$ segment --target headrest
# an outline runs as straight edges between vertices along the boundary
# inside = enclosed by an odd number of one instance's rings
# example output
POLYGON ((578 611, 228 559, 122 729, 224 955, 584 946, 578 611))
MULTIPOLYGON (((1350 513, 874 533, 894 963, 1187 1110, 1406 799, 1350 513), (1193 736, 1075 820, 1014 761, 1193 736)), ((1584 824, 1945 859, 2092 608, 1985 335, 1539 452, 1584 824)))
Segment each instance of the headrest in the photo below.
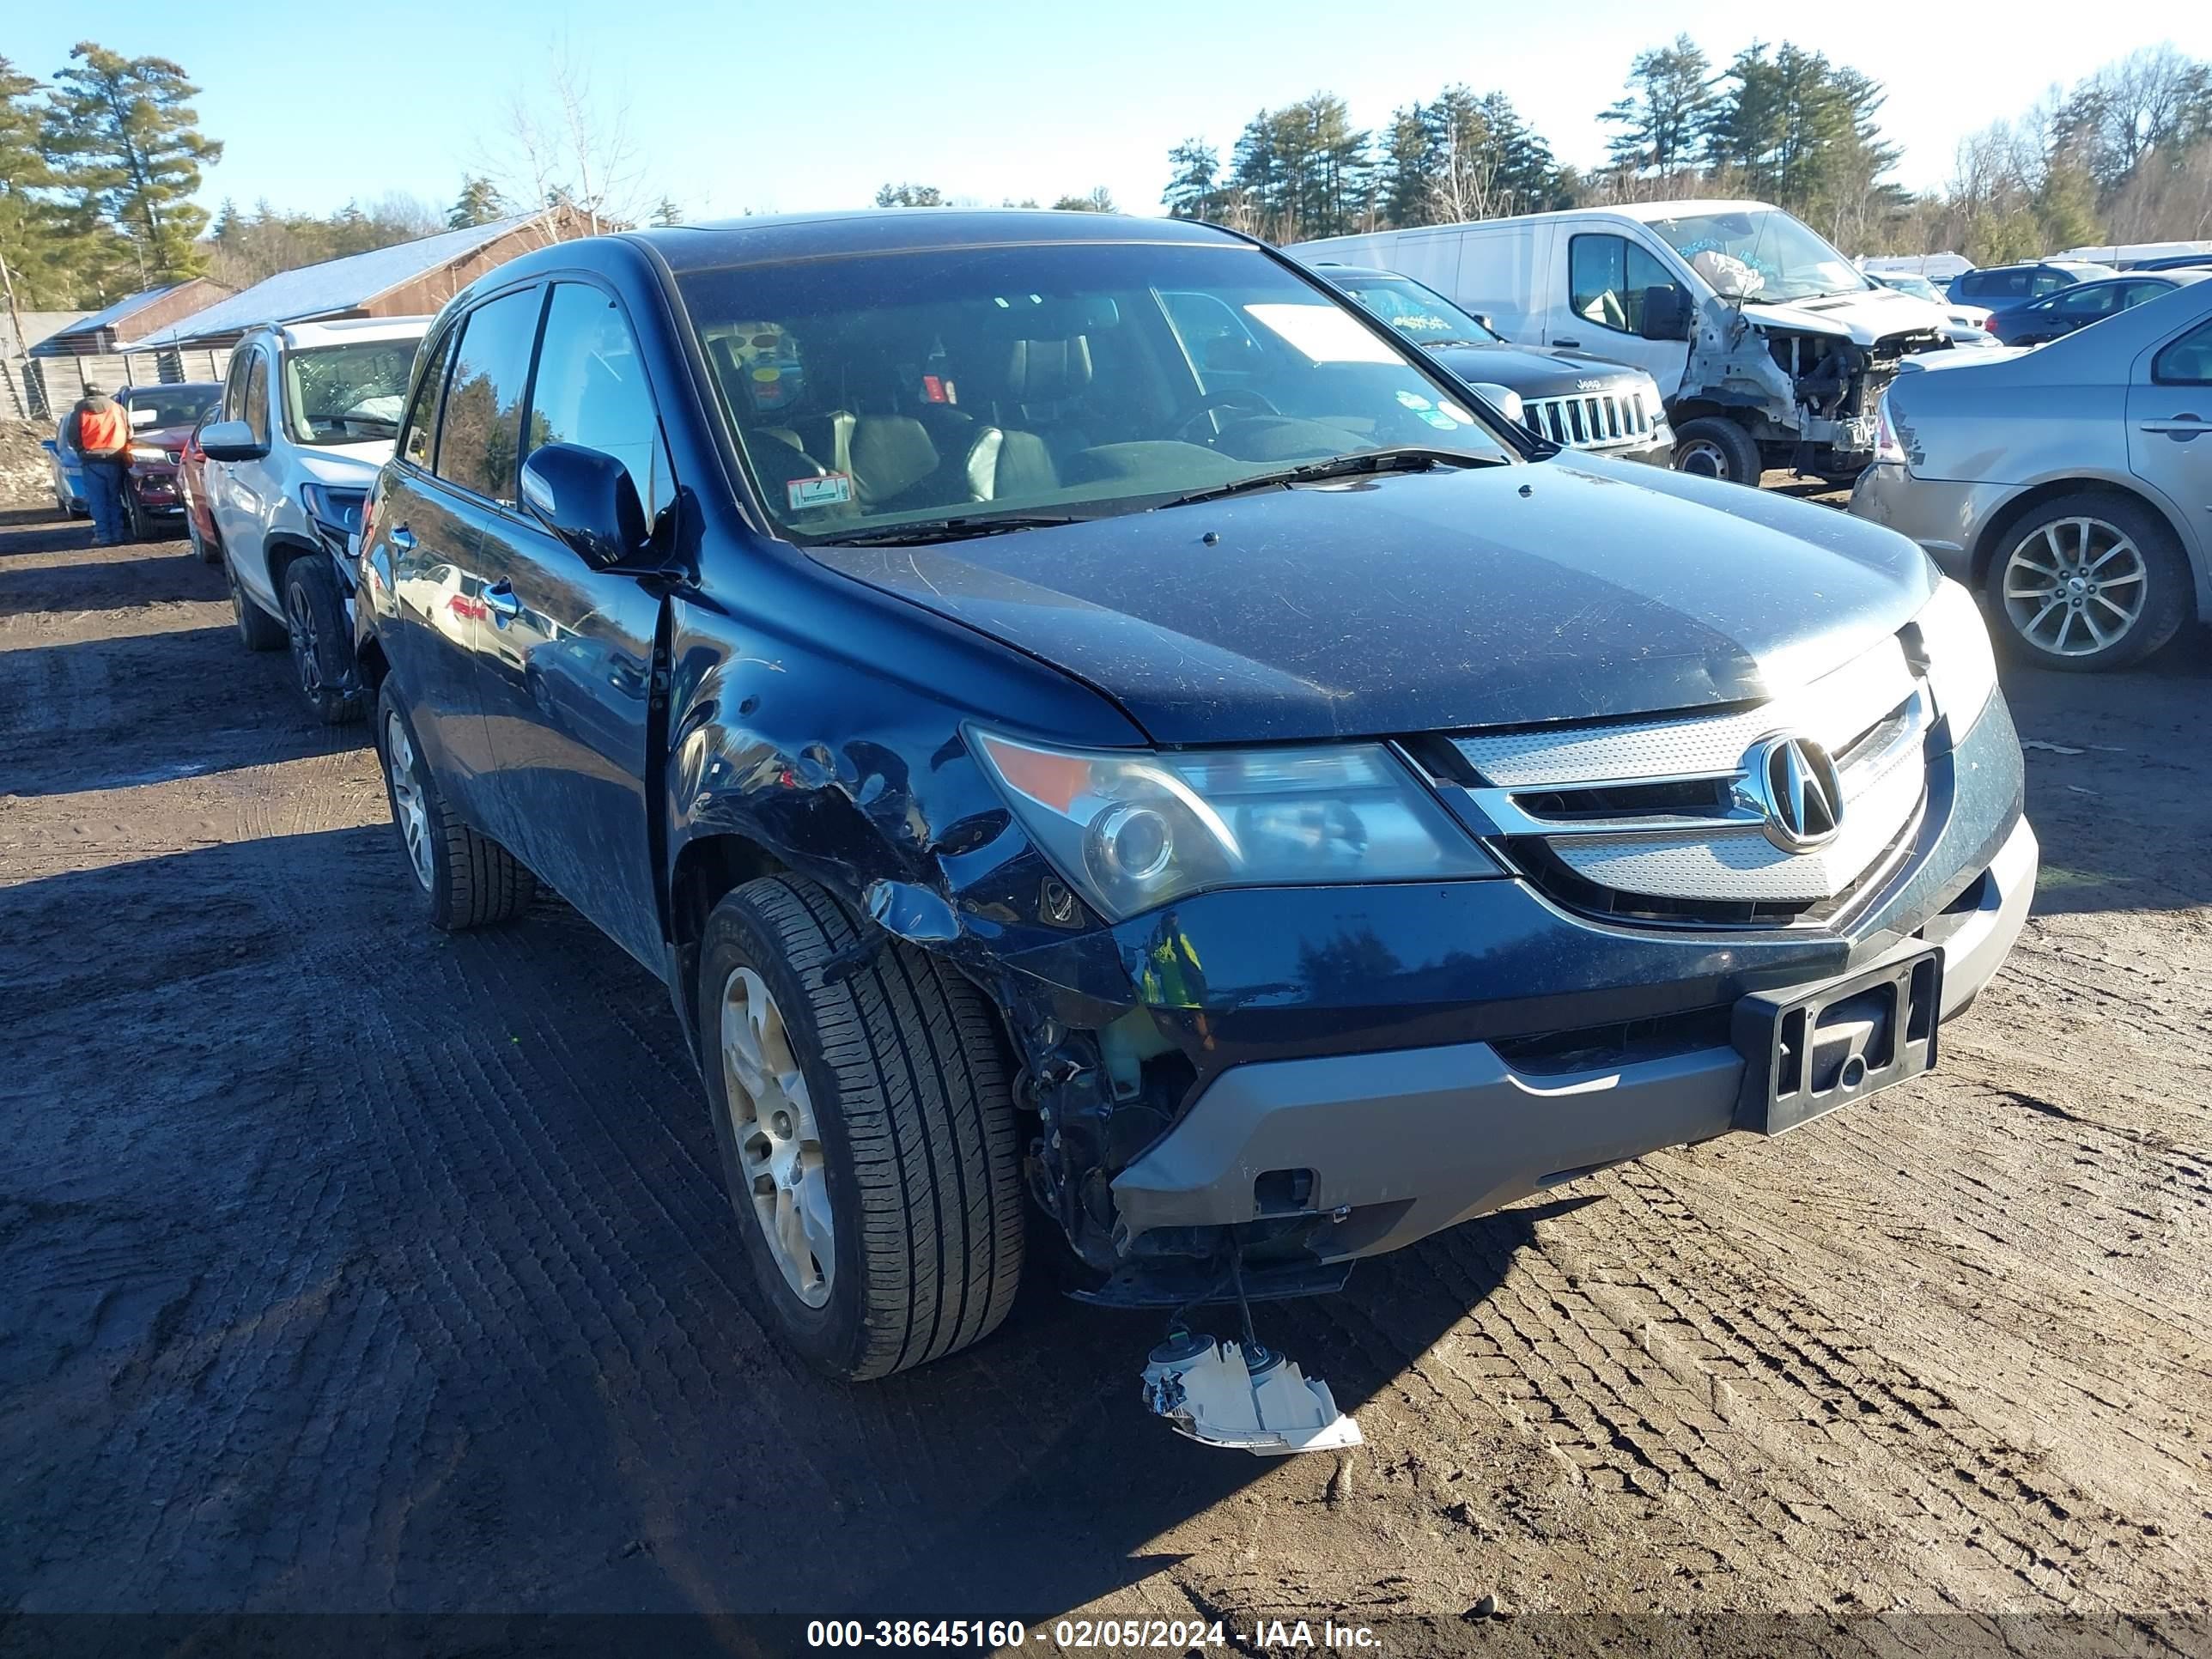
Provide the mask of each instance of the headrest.
POLYGON ((1014 340, 1007 356, 1006 386, 1009 397, 1019 403, 1050 402, 1075 395, 1087 387, 1091 381, 1091 362, 1087 337, 1080 335, 1061 339, 1014 340))
POLYGON ((854 422, 850 446, 850 465, 857 496, 863 504, 877 504, 896 498, 938 470, 939 454, 921 422, 909 416, 863 416, 854 422))

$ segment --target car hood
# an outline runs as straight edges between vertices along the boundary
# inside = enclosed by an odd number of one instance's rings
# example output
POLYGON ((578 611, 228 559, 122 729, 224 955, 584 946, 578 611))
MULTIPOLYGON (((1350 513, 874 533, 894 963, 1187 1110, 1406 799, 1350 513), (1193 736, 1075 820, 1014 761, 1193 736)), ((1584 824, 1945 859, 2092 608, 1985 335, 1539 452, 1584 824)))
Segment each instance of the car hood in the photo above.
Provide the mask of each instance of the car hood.
POLYGON ((1171 744, 1389 734, 1651 713, 1763 699, 1844 662, 1910 619, 1931 590, 1927 559, 1904 538, 1832 510, 1725 483, 1586 456, 1535 464, 1359 479, 927 547, 809 549, 816 561, 1055 665, 1109 696, 1157 742, 1171 744))
POLYGON ((1764 326, 1845 335, 1859 345, 1869 346, 1887 337, 1912 331, 1941 332, 1946 322, 1945 308, 1900 291, 1876 287, 1864 293, 1850 293, 1784 303, 1765 303, 1748 298, 1742 305, 1743 316, 1764 326))
POLYGON ((1581 352, 1501 343, 1439 348, 1430 355, 1464 381, 1501 385, 1527 398, 1547 398, 1609 389, 1626 384, 1643 382, 1644 371, 1619 362, 1581 352))
POLYGON ((303 472, 314 482, 338 488, 369 489, 384 463, 391 459, 394 449, 392 440, 381 440, 298 450, 299 463, 303 472))

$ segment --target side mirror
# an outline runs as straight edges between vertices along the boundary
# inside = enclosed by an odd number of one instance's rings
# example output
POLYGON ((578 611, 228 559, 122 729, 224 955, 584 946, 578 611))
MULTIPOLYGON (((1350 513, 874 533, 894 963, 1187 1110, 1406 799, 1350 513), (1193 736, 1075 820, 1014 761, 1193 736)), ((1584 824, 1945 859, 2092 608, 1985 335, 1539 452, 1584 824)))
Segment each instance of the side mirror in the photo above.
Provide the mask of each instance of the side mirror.
POLYGON ((1686 341, 1690 337, 1690 300, 1680 288, 1669 284, 1647 287, 1644 290, 1640 332, 1642 338, 1653 341, 1686 341))
POLYGON ((650 538, 643 507, 628 468, 610 454, 578 445, 550 442, 532 451, 521 467, 520 493, 527 508, 587 564, 597 569, 640 562, 650 538))
POLYGON ((257 440, 250 426, 243 420, 214 421, 205 427, 201 436, 201 447, 208 459, 222 462, 239 462, 261 459, 268 453, 268 445, 257 440))
POLYGON ((49 454, 58 453, 58 444, 55 439, 50 437, 40 440, 40 447, 49 454))
POLYGON ((1502 331, 1498 328, 1491 313, 1474 313, 1473 317, 1485 329, 1494 334, 1502 335, 1502 331))

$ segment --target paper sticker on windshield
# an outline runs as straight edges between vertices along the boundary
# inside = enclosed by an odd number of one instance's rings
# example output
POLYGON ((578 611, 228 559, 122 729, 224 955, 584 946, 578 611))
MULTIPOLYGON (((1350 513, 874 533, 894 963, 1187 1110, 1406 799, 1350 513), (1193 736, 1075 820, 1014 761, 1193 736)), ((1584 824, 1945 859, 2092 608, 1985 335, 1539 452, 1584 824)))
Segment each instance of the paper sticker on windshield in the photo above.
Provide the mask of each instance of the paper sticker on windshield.
POLYGON ((848 474, 837 472, 787 481, 786 488, 789 509, 796 511, 850 502, 853 498, 853 483, 848 474))
POLYGON ((1455 430, 1461 423, 1440 409, 1431 409, 1421 413, 1420 419, 1435 428, 1446 430, 1455 430))

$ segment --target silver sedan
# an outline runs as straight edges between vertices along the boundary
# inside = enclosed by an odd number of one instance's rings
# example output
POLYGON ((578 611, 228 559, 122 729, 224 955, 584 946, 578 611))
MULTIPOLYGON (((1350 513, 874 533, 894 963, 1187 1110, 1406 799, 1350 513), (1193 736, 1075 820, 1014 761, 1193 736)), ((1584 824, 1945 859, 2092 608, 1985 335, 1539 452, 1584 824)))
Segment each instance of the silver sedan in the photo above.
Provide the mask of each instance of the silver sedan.
POLYGON ((1875 463, 1861 474, 1852 494, 1851 512, 1910 535, 1949 574, 1983 592, 1996 635, 2027 659, 2050 667, 2087 672, 2126 665, 2159 648, 2191 618, 2212 621, 2212 282, 2194 283, 2036 349, 1928 354, 1910 360, 1881 399, 1875 463))

